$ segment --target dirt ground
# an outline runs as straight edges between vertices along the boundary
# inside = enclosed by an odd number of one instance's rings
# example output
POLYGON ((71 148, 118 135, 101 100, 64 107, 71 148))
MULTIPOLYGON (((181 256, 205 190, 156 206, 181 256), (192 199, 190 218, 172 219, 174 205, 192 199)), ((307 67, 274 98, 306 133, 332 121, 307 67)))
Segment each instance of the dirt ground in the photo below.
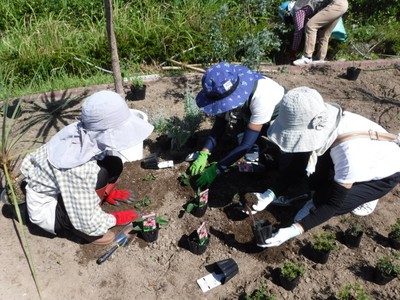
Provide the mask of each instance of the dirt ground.
MULTIPOLYGON (((144 198, 150 199, 150 205, 141 208, 143 213, 156 212, 169 221, 167 226, 160 229, 158 239, 152 243, 147 243, 137 236, 100 266, 95 261, 111 246, 93 246, 73 237, 67 239, 50 236, 32 225, 25 226, 40 288, 42 299, 105 299, 110 300, 143 299, 244 299, 263 283, 267 291, 278 299, 333 299, 349 283, 359 282, 372 299, 399 299, 400 291, 399 278, 383 286, 373 283, 373 266, 377 258, 395 251, 389 247, 387 239, 390 224, 394 223, 400 211, 399 187, 381 199, 374 213, 362 219, 367 229, 359 248, 352 249, 343 244, 340 237, 351 215, 336 217, 324 224, 276 248, 262 249, 256 246, 251 228, 252 220, 237 209, 238 202, 249 199, 250 192, 266 190, 274 175, 273 163, 262 173, 242 173, 234 168, 218 177, 209 192, 209 206, 204 217, 198 218, 189 213, 183 213, 183 207, 195 194, 194 188, 180 184, 179 178, 187 169, 189 164, 164 148, 157 134, 153 133, 144 143, 144 156, 157 152, 161 160, 174 160, 174 167, 156 170, 144 169, 139 161, 126 164, 119 186, 134 191, 137 200, 132 204, 122 204, 118 209, 128 209, 144 198), (240 271, 230 281, 205 293, 198 287, 196 280, 208 274, 216 262, 228 258, 235 259, 240 271), (316 264, 303 250, 312 239, 312 234, 324 230, 336 233, 338 249, 331 254, 327 264, 316 264), (282 266, 285 258, 303 263, 307 271, 294 291, 284 290, 275 279, 276 269, 282 266), (210 233, 210 242, 204 254, 196 255, 189 251, 185 238, 204 221, 210 233)), ((346 64, 333 63, 312 67, 263 67, 261 72, 289 89, 300 86, 307 86, 317 89, 326 101, 340 104, 347 110, 360 114, 377 122, 394 134, 400 132, 400 60, 373 64, 356 63, 363 70, 356 81, 345 79, 346 64)), ((11 217, 7 206, 1 204, 0 226, 2 230, 0 248, 0 299, 39 299, 29 268, 16 231, 16 223, 11 217)), ((45 135, 45 141, 58 129, 71 122, 79 115, 81 103, 86 94, 112 86, 105 86, 30 97, 24 104, 21 121, 37 118, 39 123, 29 132, 33 136, 39 132, 45 135), (53 122, 29 110, 56 106, 68 99, 74 99, 53 122)), ((146 100, 128 102, 130 107, 144 111, 151 122, 161 115, 182 117, 184 95, 189 90, 195 95, 200 88, 201 73, 185 76, 164 78, 148 81, 146 100)), ((276 226, 290 225, 298 207, 280 208, 272 207, 254 216, 256 220, 266 219, 276 226)), ((207 118, 195 141, 186 148, 187 154, 201 147, 210 125, 207 118)), ((229 144, 213 154, 216 159, 233 144, 229 144)), ((105 203, 104 211, 116 210, 105 203)), ((118 232, 123 228, 115 227, 113 231, 118 232)))

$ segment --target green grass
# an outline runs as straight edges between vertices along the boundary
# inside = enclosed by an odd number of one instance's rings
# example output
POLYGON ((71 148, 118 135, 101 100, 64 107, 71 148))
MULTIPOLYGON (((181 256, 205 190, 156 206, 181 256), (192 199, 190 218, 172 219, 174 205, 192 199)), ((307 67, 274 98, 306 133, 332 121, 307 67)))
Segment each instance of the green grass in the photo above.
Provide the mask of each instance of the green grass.
MULTIPOLYGON (((153 72, 159 72, 158 65, 172 57, 181 62, 210 64, 221 60, 240 62, 255 69, 263 61, 274 62, 277 56, 285 56, 293 34, 283 24, 277 13, 281 0, 208 0, 200 1, 178 0, 163 1, 155 0, 113 0, 113 18, 121 69, 125 74, 135 74, 153 72)), ((103 2, 99 3, 92 0, 64 0, 52 2, 44 0, 27 1, 21 0, 4 0, 0 8, 0 89, 0 99, 53 90, 62 90, 68 88, 103 83, 113 83, 113 78, 107 73, 102 74, 98 68, 112 70, 106 31, 103 2), (91 63, 99 68, 94 67, 84 62, 91 63)), ((400 39, 398 32, 400 26, 398 0, 380 0, 378 4, 387 8, 384 13, 373 11, 363 15, 362 9, 371 9, 364 4, 365 0, 354 0, 345 16, 345 26, 349 36, 349 42, 331 46, 338 48, 337 56, 353 59, 360 58, 353 45, 365 52, 368 57, 374 58, 400 55, 400 39)))

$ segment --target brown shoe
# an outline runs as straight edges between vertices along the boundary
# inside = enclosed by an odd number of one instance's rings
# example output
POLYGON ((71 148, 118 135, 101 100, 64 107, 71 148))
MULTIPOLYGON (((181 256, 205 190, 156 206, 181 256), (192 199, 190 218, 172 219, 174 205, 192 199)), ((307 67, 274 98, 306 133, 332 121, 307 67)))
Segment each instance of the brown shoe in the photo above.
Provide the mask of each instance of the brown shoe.
POLYGON ((75 234, 84 239, 90 243, 94 245, 107 245, 113 242, 115 238, 115 234, 111 231, 107 231, 103 236, 89 236, 81 232, 77 231, 75 231, 75 234))

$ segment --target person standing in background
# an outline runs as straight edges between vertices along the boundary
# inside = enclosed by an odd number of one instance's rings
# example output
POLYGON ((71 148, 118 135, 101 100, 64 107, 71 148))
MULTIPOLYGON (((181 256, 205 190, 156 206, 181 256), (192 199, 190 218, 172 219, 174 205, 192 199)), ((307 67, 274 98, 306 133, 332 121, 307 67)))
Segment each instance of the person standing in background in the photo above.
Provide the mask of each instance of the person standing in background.
POLYGON ((329 39, 333 30, 341 17, 348 9, 348 0, 332 0, 332 2, 313 16, 307 23, 305 27, 305 48, 302 57, 294 61, 293 64, 297 66, 305 65, 313 62, 323 62, 327 54, 329 39), (315 60, 313 60, 313 55, 313 54, 317 45, 317 51, 315 55, 315 60))

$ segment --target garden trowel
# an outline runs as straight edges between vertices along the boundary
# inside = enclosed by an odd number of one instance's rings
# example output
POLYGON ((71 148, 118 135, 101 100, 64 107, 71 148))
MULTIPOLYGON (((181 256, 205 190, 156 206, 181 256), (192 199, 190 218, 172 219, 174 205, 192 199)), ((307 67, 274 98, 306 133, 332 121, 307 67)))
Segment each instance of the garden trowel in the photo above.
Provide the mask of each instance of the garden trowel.
POLYGON ((100 265, 101 264, 105 261, 118 249, 127 245, 129 239, 132 238, 132 234, 129 233, 133 230, 133 224, 131 221, 129 224, 125 226, 121 232, 116 236, 113 242, 114 246, 105 253, 99 258, 97 259, 96 263, 100 265))

